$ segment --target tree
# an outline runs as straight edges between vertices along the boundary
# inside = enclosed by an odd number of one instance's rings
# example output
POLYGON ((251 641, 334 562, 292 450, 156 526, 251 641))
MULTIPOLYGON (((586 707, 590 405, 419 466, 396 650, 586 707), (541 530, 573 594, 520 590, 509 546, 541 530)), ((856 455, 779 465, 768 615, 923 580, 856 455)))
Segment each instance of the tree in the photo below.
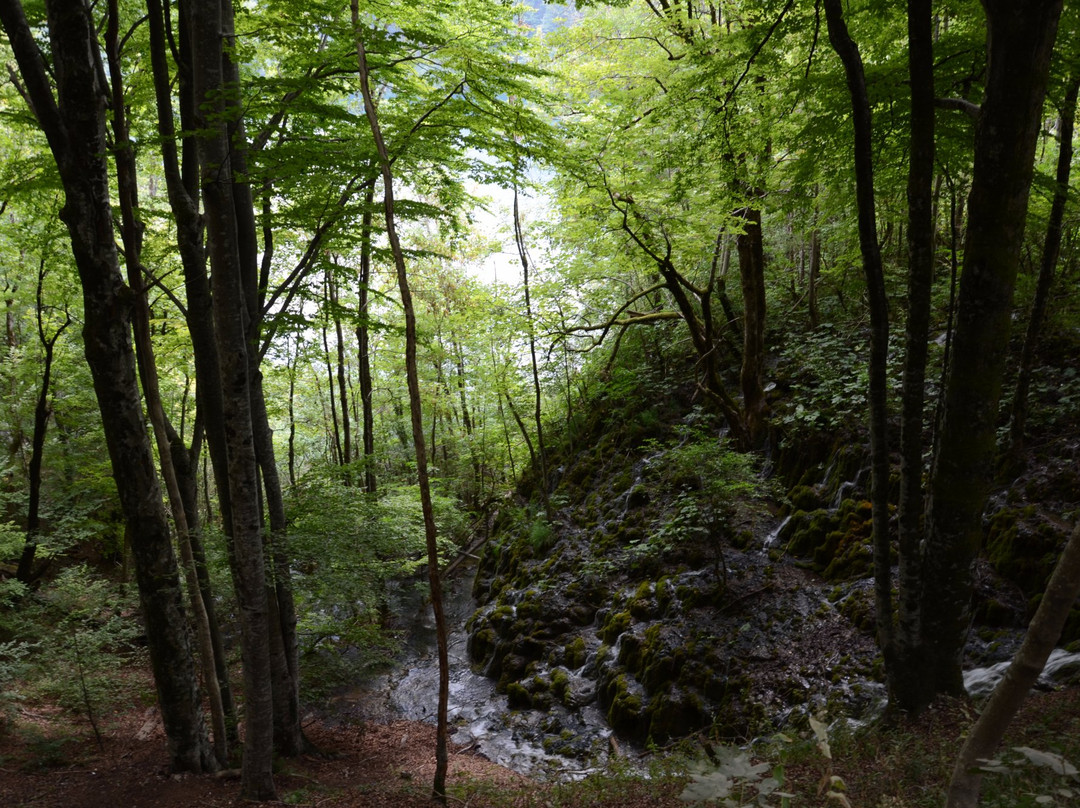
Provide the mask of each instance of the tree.
POLYGON ((171 765, 177 770, 204 771, 216 767, 204 724, 171 539, 140 404, 130 334, 131 294, 121 281, 110 203, 104 111, 108 102, 96 32, 87 9, 80 4, 48 2, 46 10, 56 88, 54 97, 48 71, 20 2, 0 3, 0 18, 16 57, 28 100, 49 143, 65 191, 65 203, 61 216, 67 227, 83 291, 85 355, 92 372, 117 489, 133 543, 136 572, 161 710, 169 743, 171 765))
POLYGON ((438 564, 438 547, 428 474, 416 356, 416 325, 404 256, 397 233, 394 205, 393 178, 389 153, 382 134, 371 88, 369 67, 360 20, 358 2, 352 0, 351 8, 361 86, 366 114, 377 149, 384 188, 384 210, 387 232, 394 260, 406 323, 406 369, 413 439, 424 520, 432 607, 434 611, 439 659, 439 689, 438 694, 436 768, 433 785, 433 799, 443 804, 446 800, 445 781, 448 763, 448 734, 447 715, 449 684, 448 641, 438 564))
POLYGON ((925 535, 920 562, 920 648, 899 663, 917 665, 921 675, 908 693, 898 694, 899 706, 916 712, 941 693, 962 694, 961 655, 970 617, 972 583, 971 566, 982 540, 981 518, 987 499, 992 461, 996 445, 995 429, 1004 373, 1014 287, 1023 239, 1034 157, 1052 53, 1062 4, 1059 0, 1031 0, 1023 4, 986 0, 988 55, 986 88, 977 123, 963 270, 957 303, 956 326, 938 445, 932 466, 925 535))

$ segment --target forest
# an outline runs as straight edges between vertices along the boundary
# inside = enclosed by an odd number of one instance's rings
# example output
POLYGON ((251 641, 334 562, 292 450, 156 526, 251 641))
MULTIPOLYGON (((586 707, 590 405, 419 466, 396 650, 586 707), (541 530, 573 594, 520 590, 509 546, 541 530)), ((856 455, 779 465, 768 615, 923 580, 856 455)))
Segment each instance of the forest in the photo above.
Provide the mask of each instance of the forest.
POLYGON ((1072 173, 1080 70, 1080 16, 1060 0, 763 0, 583 0, 574 6, 489 0, 298 2, 294 0, 0 0, 0 281, 5 319, 0 384, 0 796, 7 805, 102 805, 90 786, 51 792, 78 744, 104 752, 123 716, 146 715, 150 766, 227 791, 153 804, 514 805, 1073 805, 1080 796, 1077 689, 1080 666, 1080 225, 1072 173), (414 801, 282 785, 305 759, 330 770, 333 744, 350 720, 377 738, 370 681, 386 675, 401 696, 411 667, 431 675, 421 698, 424 782, 381 744, 414 801), (535 752, 551 779, 482 788, 452 771, 468 749, 502 763, 486 735, 498 725, 535 752), (409 657, 416 611, 431 635, 426 664, 409 657), (486 694, 469 714, 460 675, 486 694))

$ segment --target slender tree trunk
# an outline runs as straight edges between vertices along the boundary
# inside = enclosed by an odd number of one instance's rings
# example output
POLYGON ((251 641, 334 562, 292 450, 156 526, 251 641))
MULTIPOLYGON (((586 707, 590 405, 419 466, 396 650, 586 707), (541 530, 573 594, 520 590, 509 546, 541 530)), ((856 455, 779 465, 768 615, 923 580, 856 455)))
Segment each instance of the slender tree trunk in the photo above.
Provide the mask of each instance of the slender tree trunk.
POLYGON ((949 788, 947 808, 976 808, 981 787, 982 774, 978 767, 982 761, 993 757, 1010 723, 1042 671, 1048 658, 1059 638, 1072 608, 1080 594, 1080 523, 1071 535, 1057 564, 1022 643, 1004 677, 998 684, 967 738, 956 762, 949 788))
POLYGON ((296 456, 295 446, 296 432, 295 405, 295 385, 297 368, 299 356, 299 341, 297 341, 297 350, 288 365, 289 382, 288 405, 289 430, 288 441, 288 467, 290 486, 296 487, 296 470, 295 466, 296 456))
POLYGON ((1028 395, 1037 345, 1044 322, 1060 251, 1065 207, 1068 198, 1072 159, 1074 123, 1080 83, 1080 76, 1074 75, 1070 80, 1060 113, 1059 144, 1055 189, 1045 236, 1038 280, 1022 351, 1015 392, 1013 398, 1008 455, 1014 466, 1018 463, 1023 448, 1028 409, 1028 395))
POLYGON ((543 437, 542 408, 542 396, 536 350, 535 329, 532 312, 530 292, 528 253, 521 225, 519 207, 519 193, 515 183, 513 202, 513 212, 515 241, 523 271, 523 285, 529 336, 529 341, 534 397, 533 415, 537 438, 537 451, 533 452, 530 444, 530 453, 539 460, 540 490, 543 503, 549 519, 551 514, 548 485, 547 457, 543 437))
POLYGON ((61 217, 67 226, 83 291, 85 355, 91 370, 114 475, 132 547, 152 666, 173 769, 191 771, 213 770, 216 764, 204 724, 176 562, 139 398, 134 356, 130 339, 131 293, 123 284, 113 235, 104 111, 108 102, 96 33, 84 5, 51 0, 46 5, 58 95, 54 100, 47 70, 19 2, 0 2, 0 18, 16 59, 35 114, 47 138, 66 194, 61 217))
POLYGON ((38 336, 44 351, 41 386, 35 408, 30 460, 28 466, 28 492, 25 542, 16 573, 17 580, 28 585, 35 580, 34 565, 40 521, 40 498, 44 445, 51 409, 49 401, 54 348, 62 333, 71 323, 70 314, 65 310, 65 320, 51 336, 46 336, 45 331, 42 291, 46 272, 43 258, 38 272, 36 313, 38 336))
POLYGON ((817 329, 820 323, 820 316, 818 302, 818 286, 821 268, 821 246, 820 231, 815 227, 811 234, 810 256, 808 272, 808 310, 811 329, 817 329))
POLYGON ((934 263, 933 175, 934 171, 934 93, 931 0, 908 0, 909 67, 912 101, 908 187, 908 315, 906 328, 902 413, 900 435, 901 470, 898 527, 899 582, 895 647, 886 649, 888 686, 893 700, 900 704, 911 702, 910 691, 918 689, 919 672, 909 663, 917 658, 920 639, 918 594, 920 577, 918 551, 922 536, 923 494, 923 425, 925 406, 925 379, 928 350, 934 263))
POLYGON ((447 630, 443 607, 437 543, 424 442, 420 392, 416 360, 416 322, 404 259, 395 224, 393 181, 390 159, 380 128, 370 86, 367 58, 360 26, 358 0, 350 0, 360 78, 366 113, 379 156, 384 189, 384 207, 388 238, 394 258, 406 321, 406 369, 410 401, 411 421, 427 546, 429 581, 436 628, 439 665, 439 689, 437 715, 436 769, 433 784, 433 800, 446 803, 446 776, 448 764, 447 718, 449 675, 447 630))
MULTIPOLYGON (((328 280, 331 311, 334 322, 336 339, 336 363, 338 393, 340 400, 343 439, 342 446, 342 465, 347 466, 353 461, 349 412, 349 398, 346 380, 345 348, 336 280, 331 276, 328 280)), ((347 485, 351 476, 347 471, 345 478, 347 485)))
POLYGON ((365 186, 361 239, 360 272, 358 283, 358 324, 356 330, 358 345, 358 370, 362 413, 365 492, 375 493, 377 484, 374 468, 374 438, 373 385, 371 371, 370 330, 370 288, 372 281, 371 261, 372 255, 372 232, 374 197, 374 180, 365 186))
POLYGON ((941 693, 962 694, 961 657, 970 619, 971 565, 982 540, 981 519, 986 503, 1009 332, 1014 286, 1023 239, 1034 157, 1051 57, 1062 0, 984 0, 988 26, 989 58, 986 90, 976 131, 973 174, 954 342, 938 447, 933 464, 922 570, 920 667, 922 688, 904 708, 915 711, 941 693))
POLYGON ((760 209, 749 206, 738 212, 743 220, 743 230, 737 237, 741 288, 743 299, 743 343, 740 385, 743 397, 743 419, 747 436, 751 446, 758 446, 763 439, 767 408, 763 387, 763 376, 765 352, 765 323, 766 309, 764 275, 764 256, 760 209))
POLYGON ((327 325, 324 321, 321 327, 321 335, 323 346, 323 356, 328 384, 327 395, 330 410, 332 430, 332 461, 334 465, 343 465, 343 457, 340 426, 337 411, 337 401, 335 393, 335 379, 329 346, 327 325))
POLYGON ((852 104, 855 139, 855 164, 859 238, 869 301, 871 321, 869 383, 871 457, 872 476, 871 483, 873 545, 875 580, 875 606, 877 618, 877 639, 882 650, 893 646, 893 614, 891 586, 889 520, 888 506, 889 458, 887 435, 887 388, 888 312, 880 250, 877 239, 872 155, 873 151, 871 114, 862 62, 856 43, 850 37, 844 19, 840 0, 824 0, 830 42, 843 63, 852 104))

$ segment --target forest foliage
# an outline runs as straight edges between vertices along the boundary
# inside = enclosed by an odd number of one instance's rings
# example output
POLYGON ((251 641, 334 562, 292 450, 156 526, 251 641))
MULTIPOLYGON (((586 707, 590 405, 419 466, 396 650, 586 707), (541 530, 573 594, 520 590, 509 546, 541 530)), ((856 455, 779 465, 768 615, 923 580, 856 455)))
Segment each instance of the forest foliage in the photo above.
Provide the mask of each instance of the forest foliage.
MULTIPOLYGON (((649 382, 658 401, 690 381, 695 405, 723 419, 723 428, 652 439, 670 475, 699 478, 670 524, 642 540, 641 553, 684 530, 709 531, 759 491, 759 468, 799 478, 798 461, 867 437, 871 407, 880 405, 874 483, 881 637, 893 701, 914 712, 959 683, 958 626, 933 624, 937 582, 966 610, 990 481, 1075 438, 1080 412, 1080 370, 1074 362, 1080 242, 1070 165, 1079 68, 1075 9, 1042 0, 1015 11, 959 0, 922 10, 886 4, 643 2, 521 6, 490 0, 358 4, 356 25, 344 7, 320 3, 113 3, 73 6, 86 24, 105 198, 83 200, 109 220, 118 316, 134 317, 142 393, 158 442, 144 446, 159 462, 170 444, 182 486, 169 514, 183 565, 230 632, 264 582, 281 624, 267 641, 305 700, 318 698, 394 652, 383 627, 389 586, 424 568, 424 530, 403 357, 414 348, 441 558, 469 545, 517 490, 536 493, 525 520, 538 547, 551 540, 556 456, 570 456, 595 403, 649 382), (995 71, 1009 49, 987 50, 987 28, 1022 24, 1048 43, 1030 87, 1013 87, 995 71), (410 346, 386 222, 381 167, 390 173, 415 311, 416 345, 410 346), (925 89, 930 91, 932 159, 923 182, 927 219, 915 219, 911 174, 925 89), (971 496, 954 525, 945 521, 945 466, 970 461, 971 496), (996 311, 1002 350, 964 343, 973 312, 996 311), (914 18, 929 26, 930 86, 911 82, 914 18), (224 234, 234 233, 236 335, 226 334, 224 234), (1002 107, 1032 131, 1003 146, 982 123, 1002 107), (230 361, 242 406, 251 406, 250 444, 237 443, 229 402, 230 361), (834 45, 843 22, 865 79, 865 98, 852 97, 852 63, 834 45), (919 243, 931 245, 925 303, 910 288, 919 243), (1000 289, 980 284, 988 253, 1006 255, 1000 289), (198 39, 201 8, 222 18, 222 43, 198 39), (233 465, 241 445, 251 448, 251 491, 241 492, 233 465), (356 61, 359 42, 373 81, 372 109, 365 109, 356 61), (874 247, 881 253, 881 297, 863 267, 874 247), (379 155, 365 114, 376 110, 388 150, 379 155), (868 198, 855 167, 863 157, 874 172, 868 198), (964 390, 987 406, 970 418, 959 401, 964 390), (897 602, 888 600, 890 563, 900 561, 897 602), (1019 187, 990 188, 985 176, 1021 177, 1019 187), (862 108, 872 123, 863 142, 852 135, 862 108), (251 506, 252 545, 241 527, 244 502, 251 506), (920 363, 925 385, 911 382, 911 362, 920 363), (219 386, 225 428, 215 431, 219 386), (992 379, 984 396, 971 375, 992 379), (221 204, 233 224, 218 230, 221 204)), ((114 437, 105 438, 90 286, 74 223, 76 184, 64 154, 76 128, 55 123, 75 106, 63 3, 50 0, 5 9, 7 79, 0 86, 0 275, 4 312, 0 410, 0 702, 10 709, 26 686, 92 718, 108 695, 109 667, 138 646, 127 585, 138 571, 140 534, 121 493, 114 437), (37 674, 61 665, 78 679, 54 682, 37 674)))

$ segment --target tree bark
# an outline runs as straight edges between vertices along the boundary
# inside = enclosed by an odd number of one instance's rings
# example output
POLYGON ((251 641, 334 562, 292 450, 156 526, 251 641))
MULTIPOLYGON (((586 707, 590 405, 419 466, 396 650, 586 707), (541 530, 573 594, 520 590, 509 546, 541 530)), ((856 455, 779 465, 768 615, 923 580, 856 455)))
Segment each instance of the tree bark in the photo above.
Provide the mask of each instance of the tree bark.
POLYGON ((743 397, 743 419, 747 436, 751 446, 758 447, 763 437, 767 408, 763 388, 763 374, 765 354, 765 320, 766 312, 763 237, 761 225, 761 211, 755 207, 746 207, 738 213, 743 220, 743 229, 737 237, 741 288, 743 300, 743 343, 740 385, 743 397))
POLYGON ((241 238, 233 196, 231 142, 224 99, 225 75, 223 64, 223 5, 217 0, 192 0, 192 69, 201 182, 211 267, 213 317, 220 368, 237 592, 241 618, 245 706, 245 736, 241 788, 243 798, 261 801, 276 798, 272 774, 272 758, 274 743, 274 703, 271 679, 269 623, 257 463, 252 418, 247 312, 241 262, 241 238))
POLYGON ((533 416, 537 439, 537 451, 534 455, 534 459, 539 458, 540 492, 545 511, 550 519, 551 511, 548 487, 547 457, 543 434, 542 409, 542 398, 539 371, 536 353, 535 327, 533 319, 530 292, 528 254, 521 225, 519 209, 519 193, 515 183, 513 202, 514 236, 523 272, 523 285, 528 327, 534 401, 533 416))
POLYGON ((85 354, 92 374, 113 472, 132 548, 149 649, 173 770, 204 772, 216 766, 203 718, 175 556, 139 398, 130 331, 133 294, 123 285, 113 233, 105 126, 106 93, 96 31, 83 4, 51 0, 46 5, 58 97, 54 99, 45 65, 20 3, 8 0, 0 3, 0 21, 6 31, 37 118, 48 139, 66 195, 61 217, 67 226, 83 291, 85 354))
POLYGON ((925 380, 928 351, 934 260, 933 180, 935 149, 932 12, 930 0, 908 0, 909 73, 911 90, 910 157, 907 192, 908 204, 908 314, 906 327, 900 438, 900 462, 901 470, 898 524, 899 579, 895 647, 886 649, 888 688, 895 704, 910 703, 910 690, 919 688, 919 672, 909 663, 918 658, 919 632, 919 544, 922 537, 924 496, 923 427, 925 404, 925 380))
POLYGON ((844 65, 852 105, 855 143, 855 165, 859 239, 870 309, 870 330, 869 395, 870 413, 872 526, 878 644, 884 651, 893 645, 893 622, 888 501, 889 457, 887 434, 887 393, 888 309, 880 250, 877 239, 872 155, 873 151, 871 114, 862 62, 856 43, 851 39, 844 21, 840 0, 824 0, 830 42, 844 65))
POLYGON ((134 295, 132 320, 137 367, 158 452, 161 472, 165 484, 181 557, 200 652, 204 683, 210 704, 215 752, 220 762, 225 763, 228 757, 226 719, 217 673, 212 632, 195 564, 186 513, 172 459, 166 416, 162 402, 150 327, 150 312, 144 285, 145 270, 141 257, 143 223, 137 218, 138 200, 137 171, 133 144, 130 139, 126 113, 127 107, 119 49, 119 8, 117 0, 109 0, 109 13, 106 34, 106 49, 112 88, 113 127, 116 146, 116 169, 122 234, 129 285, 134 295))
POLYGON ((358 0, 350 0, 361 87, 367 117, 378 153, 384 188, 384 209, 388 237, 394 259, 406 322, 406 369, 410 403, 411 423, 426 538, 430 592, 435 621, 439 664, 439 690, 437 712, 436 768, 433 781, 433 800, 446 804, 446 776, 448 765, 448 729, 447 718, 449 683, 448 643, 446 623, 443 606, 436 531, 428 474, 416 356, 416 322, 403 253, 396 230, 391 162, 380 128, 371 90, 366 52, 360 26, 358 0))
POLYGON ((1055 189, 1045 236, 1036 289, 1024 341, 1012 407, 1009 448, 1007 454, 1013 465, 1017 464, 1023 447, 1028 413, 1028 396, 1036 349, 1044 322, 1060 250, 1064 213, 1068 197, 1073 151, 1072 143, 1077 102, 1080 91, 1080 76, 1074 75, 1070 80, 1060 112, 1059 151, 1056 172, 1055 189))
POLYGON ((974 161, 962 273, 957 304, 956 327, 938 447, 933 464, 922 564, 920 690, 904 708, 917 711, 939 694, 962 694, 961 656, 970 618, 971 566, 982 540, 981 518, 986 503, 1010 324, 1013 293, 1023 238, 1035 150, 1040 124, 1050 62, 1062 0, 984 0, 988 26, 989 60, 985 95, 976 131, 974 161))
POLYGON ((1041 673, 1048 658, 1059 638, 1072 608, 1080 594, 1080 523, 1074 529, 1061 555, 1022 643, 1004 677, 998 684, 967 738, 957 760, 949 787, 947 808, 976 808, 981 787, 982 774, 978 769, 980 761, 992 758, 1008 726, 1041 673))
POLYGON ((43 318, 43 285, 46 272, 43 259, 38 272, 36 317, 39 340, 44 351, 41 386, 35 408, 30 460, 28 466, 28 493, 25 543, 16 572, 16 579, 26 585, 31 584, 40 573, 34 573, 34 564, 38 543, 38 532, 40 525, 40 497, 45 437, 51 413, 51 407, 49 401, 54 348, 62 333, 71 323, 70 313, 65 310, 65 320, 51 336, 46 336, 43 318))
POLYGON ((371 261, 372 253, 372 226, 374 198, 374 180, 365 187, 361 240, 360 271, 358 282, 358 311, 359 317, 356 333, 358 344, 358 367, 362 413, 365 492, 376 493, 377 483, 374 468, 374 438, 373 385, 371 371, 370 328, 370 288, 372 281, 371 261))

